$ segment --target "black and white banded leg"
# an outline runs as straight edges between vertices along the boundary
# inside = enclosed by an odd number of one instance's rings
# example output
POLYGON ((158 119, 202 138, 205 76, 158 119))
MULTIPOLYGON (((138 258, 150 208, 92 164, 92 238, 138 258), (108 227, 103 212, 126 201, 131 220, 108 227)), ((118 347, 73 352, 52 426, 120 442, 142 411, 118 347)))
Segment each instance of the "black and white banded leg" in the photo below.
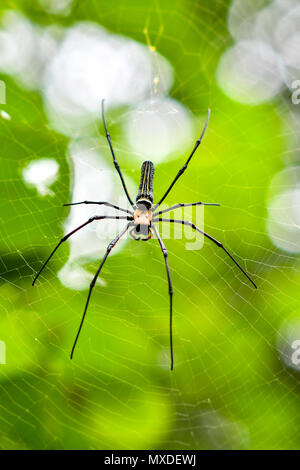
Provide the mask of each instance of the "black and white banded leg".
POLYGON ((112 249, 120 239, 127 231, 132 224, 132 222, 129 222, 129 223, 108 246, 106 252, 96 273, 93 278, 93 279, 90 284, 89 291, 84 311, 78 331, 73 345, 70 357, 72 359, 77 342, 84 322, 91 295, 96 282, 102 268, 104 264, 112 249))
POLYGON ((63 204, 63 206, 72 206, 85 204, 88 205, 102 205, 113 208, 126 213, 133 215, 133 211, 130 211, 126 209, 120 207, 108 202, 100 201, 88 201, 87 200, 83 201, 63 204))
POLYGON ((255 288, 257 288, 256 284, 254 282, 251 278, 247 273, 235 259, 223 245, 223 244, 208 234, 197 227, 191 222, 183 220, 175 219, 170 219, 158 218, 153 220, 153 222, 157 222, 159 221, 163 222, 176 223, 189 226, 203 235, 210 240, 225 252, 232 260, 240 270, 247 278, 255 288))
POLYGON ((167 212, 169 212, 178 208, 194 206, 202 205, 209 206, 220 206, 220 204, 216 203, 209 203, 201 202, 198 202, 194 203, 179 203, 172 206, 164 210, 156 212, 153 213, 153 216, 156 217, 161 215, 167 212))
POLYGON ((112 144, 110 135, 108 131, 105 117, 104 108, 104 99, 102 99, 102 114, 103 122, 107 140, 110 148, 113 159, 113 162, 116 169, 120 177, 124 191, 131 206, 134 207, 134 204, 129 194, 119 165, 116 159, 112 144))
POLYGON ((41 268, 34 278, 33 282, 32 283, 33 286, 43 270, 46 266, 54 254, 61 244, 78 231, 87 225, 91 223, 96 220, 112 219, 131 220, 133 219, 133 217, 125 216, 93 216, 84 223, 63 237, 61 239, 49 256, 42 266, 41 268))
POLYGON ((165 193, 153 209, 155 211, 156 209, 163 201, 167 196, 174 185, 179 178, 185 171, 187 167, 195 152, 201 143, 207 127, 208 125, 209 120, 210 116, 210 109, 208 109, 207 118, 200 136, 198 140, 197 140, 193 149, 185 164, 183 166, 178 172, 176 176, 171 184, 165 193))
POLYGON ((162 252, 164 257, 167 274, 168 282, 169 299, 170 305, 170 316, 169 320, 170 342, 170 350, 171 364, 170 369, 173 370, 174 363, 173 348, 173 296, 173 292, 171 279, 169 266, 168 261, 168 254, 167 250, 159 233, 155 225, 153 224, 152 223, 152 227, 157 238, 159 242, 160 246, 162 252))

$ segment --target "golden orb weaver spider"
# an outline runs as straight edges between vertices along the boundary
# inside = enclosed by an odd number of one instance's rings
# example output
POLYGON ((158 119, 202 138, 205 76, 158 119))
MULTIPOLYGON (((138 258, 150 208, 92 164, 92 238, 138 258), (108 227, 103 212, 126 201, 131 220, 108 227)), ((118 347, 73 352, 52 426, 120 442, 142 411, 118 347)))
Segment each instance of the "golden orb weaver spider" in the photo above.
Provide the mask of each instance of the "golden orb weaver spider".
POLYGON ((60 245, 75 233, 95 220, 114 219, 128 220, 128 224, 125 227, 109 245, 98 269, 91 282, 88 295, 80 325, 71 352, 71 360, 73 357, 74 351, 83 325, 90 299, 92 291, 103 266, 112 249, 124 234, 130 229, 129 235, 135 240, 141 240, 146 241, 152 238, 152 228, 159 243, 164 258, 168 282, 170 313, 169 319, 171 370, 173 370, 174 361, 173 348, 172 319, 173 309, 173 292, 168 259, 168 253, 155 224, 157 222, 177 223, 189 226, 198 232, 224 250, 225 252, 252 284, 256 288, 258 288, 251 278, 223 245, 223 244, 208 234, 197 227, 191 222, 178 219, 167 219, 160 217, 163 214, 181 207, 203 205, 219 206, 220 204, 199 202, 185 204, 181 202, 161 211, 157 211, 157 209, 165 199, 176 182, 186 169, 194 154, 201 142, 207 127, 210 115, 210 110, 208 110, 206 121, 200 136, 186 162, 179 171, 167 190, 158 202, 153 207, 153 188, 154 166, 151 161, 146 161, 142 164, 140 185, 136 199, 136 203, 134 203, 129 194, 119 165, 116 159, 112 144, 110 135, 108 131, 104 111, 104 100, 102 100, 102 117, 106 136, 113 159, 114 166, 120 177, 123 188, 127 198, 133 210, 128 210, 117 206, 108 202, 96 201, 86 201, 64 204, 66 206, 85 204, 89 204, 102 205, 110 207, 127 214, 126 216, 95 216, 90 218, 84 223, 63 237, 51 253, 34 278, 32 285, 34 285, 37 279, 45 267, 60 245))

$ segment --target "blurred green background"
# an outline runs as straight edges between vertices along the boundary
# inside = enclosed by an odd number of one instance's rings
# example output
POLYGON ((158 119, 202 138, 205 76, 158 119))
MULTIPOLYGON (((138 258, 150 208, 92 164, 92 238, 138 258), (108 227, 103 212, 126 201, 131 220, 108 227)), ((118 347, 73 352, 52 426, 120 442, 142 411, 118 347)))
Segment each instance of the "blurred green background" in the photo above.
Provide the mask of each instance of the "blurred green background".
MULTIPOLYGON (((300 337, 298 215, 296 206, 275 205, 282 191, 297 191, 298 131, 289 115, 297 115, 297 108, 291 104, 289 88, 283 83, 273 96, 253 103, 235 99, 227 93, 217 72, 222 55, 236 43, 229 30, 227 19, 233 2, 172 0, 60 1, 2 0, 0 12, 0 78, 6 86, 6 102, 1 105, 0 128, 1 189, 0 338, 7 352, 0 365, 0 447, 4 449, 223 449, 300 448, 299 423, 299 366, 291 361, 292 342, 300 337), (107 117, 119 162, 136 192, 143 152, 132 148, 126 130, 132 108, 139 108, 140 102, 165 95, 183 106, 190 119, 192 138, 157 158, 153 193, 158 198, 181 166, 199 134, 207 108, 211 107, 212 115, 204 141, 186 172, 169 195, 167 203, 203 201, 222 203, 220 208, 205 208, 205 229, 222 241, 253 277, 258 286, 257 292, 218 248, 206 242, 201 250, 187 250, 183 239, 166 240, 174 290, 174 330, 175 370, 169 371, 168 296, 164 262, 156 239, 144 244, 128 241, 107 263, 101 275, 106 285, 97 283, 73 362, 68 358, 81 317, 88 290, 67 287, 57 275, 68 260, 70 245, 62 246, 40 278, 35 288, 31 287, 33 276, 64 233, 64 225, 70 210, 61 205, 73 199, 74 171, 69 145, 88 138, 93 139, 92 150, 99 148, 106 169, 112 165, 96 103, 92 112, 82 106, 74 107, 82 118, 66 129, 76 113, 65 114, 63 95, 56 97, 62 108, 61 122, 45 98, 45 72, 69 30, 81 22, 90 22, 107 30, 107 34, 138 41, 156 65, 158 54, 164 57, 172 71, 173 81, 167 90, 157 91, 154 83, 134 104, 121 98, 110 106, 107 96, 107 117), (24 168, 42 158, 54 159, 60 167, 50 191, 42 194, 24 180, 24 168), (23 48, 30 42, 21 22, 28 21, 39 35, 36 43, 32 42, 30 59, 26 62, 23 48), (54 36, 56 44, 47 57, 41 36, 46 33, 54 36), (272 214, 280 218, 277 235, 271 237, 272 214), (289 246, 284 245, 285 227, 292 231, 294 238, 289 246), (19 29, 10 26, 18 18, 19 29), (18 35, 19 46, 13 43, 14 35, 18 35), (288 170, 289 174, 282 180, 279 176, 288 170), (14 56, 6 57, 15 48, 14 56)), ((104 244, 99 242, 99 254, 76 259, 92 276, 104 251, 104 244)), ((83 98, 85 85, 80 74, 61 79, 74 81, 83 98)), ((122 192, 121 183, 114 179, 114 197, 122 192)), ((114 79, 114 65, 108 55, 105 74, 110 67, 114 79)), ((259 2, 258 10, 273 2, 259 2)), ((77 52, 67 48, 67 56, 77 52)), ((104 197, 99 186, 99 201, 104 197)), ((128 89, 135 89, 134 79, 128 89)), ((99 100, 103 92, 99 84, 99 100)))

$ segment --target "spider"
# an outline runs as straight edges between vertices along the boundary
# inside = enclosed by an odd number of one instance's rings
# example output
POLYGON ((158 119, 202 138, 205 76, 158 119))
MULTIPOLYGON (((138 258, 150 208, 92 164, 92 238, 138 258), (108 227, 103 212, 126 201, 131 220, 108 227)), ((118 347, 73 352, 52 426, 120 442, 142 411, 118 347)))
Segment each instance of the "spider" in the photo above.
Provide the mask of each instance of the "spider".
POLYGON ((116 159, 111 140, 107 127, 104 110, 104 100, 101 101, 102 117, 106 136, 113 160, 115 168, 119 175, 126 196, 133 210, 128 210, 117 206, 109 202, 95 201, 84 201, 65 204, 63 206, 70 206, 84 204, 90 204, 107 206, 115 209, 127 215, 104 216, 104 215, 91 217, 84 223, 67 234, 62 238, 44 263, 34 279, 32 285, 34 285, 37 279, 47 264, 61 244, 78 231, 87 225, 97 220, 112 219, 120 219, 128 221, 125 227, 108 245, 104 256, 90 284, 89 290, 82 318, 72 349, 70 357, 72 360, 74 352, 85 318, 91 295, 95 284, 105 262, 111 251, 120 239, 128 230, 132 239, 146 241, 152 238, 153 232, 159 243, 164 259, 168 282, 169 304, 170 369, 173 370, 174 363, 172 326, 173 320, 173 291, 168 260, 168 253, 163 241, 155 224, 161 222, 180 224, 186 225, 197 231, 224 251, 252 284, 256 288, 256 284, 241 266, 221 243, 210 235, 197 227, 192 222, 178 219, 166 219, 160 216, 166 213, 181 207, 202 205, 217 206, 220 204, 199 202, 185 204, 181 203, 176 204, 164 210, 159 211, 157 210, 169 193, 177 181, 187 168, 195 152, 201 143, 203 137, 207 127, 210 115, 210 110, 208 110, 207 117, 202 132, 186 162, 179 171, 170 185, 158 202, 154 206, 153 189, 154 165, 151 161, 144 161, 141 168, 141 178, 135 204, 129 194, 119 165, 116 159))

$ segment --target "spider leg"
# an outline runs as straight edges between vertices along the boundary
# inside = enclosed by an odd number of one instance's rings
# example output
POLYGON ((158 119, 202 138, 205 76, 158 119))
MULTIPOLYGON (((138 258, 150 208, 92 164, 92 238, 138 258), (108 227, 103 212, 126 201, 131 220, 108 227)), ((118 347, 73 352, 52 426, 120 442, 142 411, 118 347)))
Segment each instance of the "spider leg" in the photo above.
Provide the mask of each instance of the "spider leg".
POLYGON ((73 345, 70 357, 72 359, 77 342, 84 322, 91 295, 92 291, 94 287, 101 270, 104 264, 112 249, 123 235, 127 232, 128 228, 131 226, 132 222, 129 222, 126 226, 118 235, 108 246, 105 254, 98 269, 91 282, 87 299, 84 311, 78 331, 73 345))
POLYGON ((120 177, 124 191, 131 206, 135 206, 129 194, 124 180, 121 171, 120 167, 116 159, 115 154, 113 149, 110 135, 108 132, 105 116, 104 109, 104 99, 102 99, 102 117, 106 135, 107 140, 112 154, 113 160, 114 165, 120 177))
POLYGON ((84 201, 72 203, 63 204, 63 206, 71 206, 83 204, 87 204, 104 205, 113 208, 114 208, 120 211, 127 213, 131 215, 133 214, 133 212, 128 210, 112 204, 108 202, 104 202, 100 201, 101 202, 95 201, 88 201, 86 200, 84 201))
POLYGON ((154 213, 153 212, 153 216, 158 216, 162 214, 181 207, 195 206, 199 205, 216 206, 220 206, 220 204, 216 203, 209 203, 201 202, 198 202, 194 203, 186 203, 188 204, 183 203, 179 203, 172 206, 162 211, 161 211, 154 213))
POLYGON ((174 359, 173 354, 173 337, 172 330, 173 314, 173 310, 172 308, 173 304, 172 299, 173 301, 173 292, 171 279, 168 261, 168 254, 167 250, 159 233, 155 225, 153 224, 152 223, 152 227, 159 242, 161 250, 163 254, 167 273, 169 290, 170 308, 170 327, 169 325, 170 331, 170 347, 171 365, 170 369, 173 370, 174 359))
POLYGON ((39 271, 36 275, 33 281, 32 285, 33 287, 37 279, 47 264, 61 244, 64 242, 71 236, 82 228, 96 220, 111 219, 117 219, 132 220, 132 217, 120 216, 94 216, 89 219, 84 223, 63 237, 51 253, 47 259, 44 263, 39 271))
POLYGON ((154 219, 153 222, 161 221, 164 222, 177 223, 190 226, 193 229, 197 231, 203 235, 210 240, 219 247, 223 249, 225 252, 232 260, 241 271, 248 279, 252 284, 255 288, 257 288, 256 284, 254 282, 244 269, 241 266, 223 245, 223 244, 208 234, 197 227, 192 223, 188 221, 175 219, 171 219, 157 218, 159 219, 154 219))
POLYGON ((199 138, 196 142, 194 147, 189 157, 186 162, 183 166, 179 171, 171 184, 163 196, 155 206, 153 209, 154 210, 160 205, 169 193, 172 188, 181 175, 183 174, 187 167, 190 161, 198 147, 201 143, 203 137, 207 127, 210 115, 210 109, 208 109, 207 117, 203 129, 199 138))

